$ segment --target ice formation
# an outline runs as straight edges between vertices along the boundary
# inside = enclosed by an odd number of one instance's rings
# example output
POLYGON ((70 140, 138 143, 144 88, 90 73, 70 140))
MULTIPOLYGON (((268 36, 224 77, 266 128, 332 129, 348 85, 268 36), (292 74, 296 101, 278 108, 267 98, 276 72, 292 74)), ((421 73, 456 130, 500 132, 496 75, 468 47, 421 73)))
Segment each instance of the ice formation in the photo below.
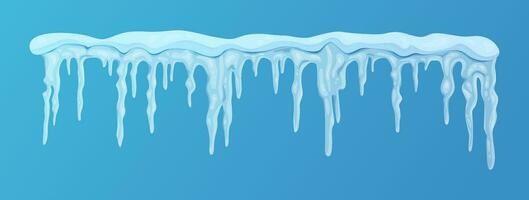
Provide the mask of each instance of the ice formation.
POLYGON ((392 66, 391 75, 393 86, 391 100, 394 111, 395 131, 399 133, 401 116, 400 109, 402 98, 400 91, 402 67, 408 66, 412 68, 414 87, 417 92, 419 64, 423 64, 426 69, 433 60, 440 63, 444 74, 441 84, 444 106, 444 123, 449 124, 449 101, 455 90, 453 74, 453 67, 460 62, 462 66, 461 76, 463 80, 462 90, 466 101, 465 114, 468 132, 468 150, 472 151, 473 131, 473 110, 478 100, 477 81, 481 84, 481 94, 484 104, 484 128, 486 136, 487 160, 489 169, 493 168, 495 160, 493 133, 497 115, 496 110, 498 98, 494 88, 496 80, 495 64, 499 51, 496 45, 489 39, 478 36, 464 37, 445 34, 431 34, 423 37, 419 37, 397 32, 382 34, 357 34, 341 32, 333 32, 305 38, 278 35, 256 34, 247 35, 232 39, 219 38, 186 31, 168 31, 164 32, 132 32, 124 33, 105 39, 99 39, 79 34, 55 33, 41 35, 33 39, 30 44, 31 53, 44 56, 46 89, 43 94, 44 106, 43 144, 47 143, 50 112, 54 126, 59 108, 60 77, 59 70, 61 63, 66 62, 67 70, 70 74, 70 63, 74 59, 78 67, 78 79, 77 102, 78 120, 81 120, 83 105, 84 70, 83 63, 87 58, 98 58, 111 76, 113 63, 117 63, 117 124, 116 136, 120 147, 124 137, 125 98, 129 89, 125 79, 130 75, 132 97, 136 97, 136 77, 139 63, 144 62, 149 65, 147 98, 148 100, 147 113, 150 132, 154 132, 154 117, 156 110, 155 89, 157 85, 156 75, 157 67, 162 67, 163 71, 162 87, 166 89, 169 81, 173 80, 174 63, 184 63, 188 75, 185 85, 188 91, 187 98, 189 107, 192 102, 191 98, 196 86, 193 76, 196 67, 201 66, 207 74, 207 92, 209 103, 206 120, 209 136, 209 153, 213 154, 220 109, 224 112, 222 122, 225 135, 225 146, 229 145, 229 134, 232 121, 232 88, 235 83, 235 97, 240 98, 242 91, 242 69, 246 61, 251 61, 256 76, 259 61, 264 58, 271 62, 274 93, 278 92, 279 77, 284 71, 286 59, 290 59, 294 65, 294 79, 291 89, 293 97, 293 130, 297 133, 300 121, 300 104, 303 96, 302 75, 305 68, 309 63, 314 63, 317 69, 317 86, 324 105, 325 117, 325 153, 328 157, 332 152, 332 131, 334 124, 340 122, 340 103, 339 92, 346 87, 346 69, 352 61, 357 63, 360 89, 360 95, 364 95, 364 88, 367 78, 368 62, 373 70, 375 61, 379 59, 387 59, 392 66))

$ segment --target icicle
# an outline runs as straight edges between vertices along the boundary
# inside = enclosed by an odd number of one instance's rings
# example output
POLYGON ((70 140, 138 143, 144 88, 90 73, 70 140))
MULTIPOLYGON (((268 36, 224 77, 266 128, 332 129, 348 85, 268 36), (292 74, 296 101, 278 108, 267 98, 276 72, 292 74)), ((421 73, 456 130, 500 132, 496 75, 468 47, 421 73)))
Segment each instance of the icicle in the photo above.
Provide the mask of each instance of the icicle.
POLYGON ((443 59, 441 63, 442 65, 443 75, 443 79, 441 83, 441 92, 443 96, 444 116, 444 121, 445 125, 449 125, 449 103, 450 99, 454 92, 454 91, 453 68, 455 64, 454 59, 456 59, 458 55, 458 54, 453 53, 449 53, 443 57, 443 59))
POLYGON ((289 53, 294 64, 294 78, 291 90, 293 97, 294 110, 293 113, 293 126, 294 132, 297 132, 299 128, 300 114, 300 106, 302 99, 303 94, 302 81, 302 77, 303 71, 306 66, 312 62, 316 62, 319 61, 319 57, 315 55, 304 52, 294 49, 292 49, 289 53))
POLYGON ((170 82, 173 82, 174 78, 174 71, 175 63, 174 63, 170 65, 170 82))
MULTIPOLYGON (((323 100, 325 115, 325 154, 329 157, 332 153, 332 130, 336 119, 339 123, 341 116, 339 106, 339 90, 345 88, 345 73, 347 65, 344 56, 335 45, 329 44, 320 53, 321 60, 317 65, 317 84, 319 93, 323 100), (334 98, 334 104, 332 103, 334 98)), ((356 56, 362 57, 362 55, 358 54, 356 56)))
POLYGON ((116 135, 118 143, 118 144, 121 148, 123 140, 124 136, 124 126, 123 122, 125 115, 126 110, 125 107, 125 99, 127 92, 126 78, 127 74, 127 69, 128 63, 126 63, 122 60, 120 60, 119 63, 117 70, 118 80, 116 84, 116 86, 118 93, 118 98, 116 106, 117 112, 117 128, 116 135))
POLYGON ((429 58, 427 58, 424 62, 424 71, 427 71, 429 67, 429 66, 433 60, 429 58))
POLYGON ((334 124, 333 108, 331 99, 331 95, 326 97, 322 97, 323 99, 325 114, 325 152, 326 156, 330 156, 332 153, 332 142, 333 144, 332 135, 332 131, 334 124))
POLYGON ((77 117, 78 121, 81 121, 82 112, 84 103, 83 96, 84 84, 85 80, 84 73, 84 58, 76 58, 78 67, 78 79, 77 98, 77 117))
MULTIPOLYGON (((222 62, 224 66, 228 69, 229 69, 230 75, 231 76, 232 72, 235 78, 236 96, 239 100, 240 99, 242 90, 242 70, 244 65, 245 59, 243 59, 243 54, 242 56, 240 52, 232 51, 226 51, 222 56, 222 62)), ((232 80, 230 80, 231 84, 232 80)), ((232 88, 229 89, 232 90, 232 88)))
POLYGON ((468 146, 468 150, 471 151, 473 142, 473 110, 476 105, 478 96, 477 89, 477 81, 480 80, 481 88, 481 94, 484 104, 484 128, 486 136, 487 160, 488 169, 493 169, 495 162, 495 153, 493 135, 493 131, 496 121, 497 115, 496 110, 498 102, 498 97, 494 89, 496 81, 495 68, 495 60, 484 63, 479 63, 467 64, 463 62, 463 66, 461 75, 464 80, 463 83, 462 90, 466 100, 465 115, 469 137, 468 146))
POLYGON ((402 97, 400 92, 401 82, 401 73, 402 65, 401 63, 397 63, 397 61, 395 57, 391 56, 387 58, 391 65, 392 69, 391 73, 391 77, 393 81, 392 98, 392 106, 394 111, 395 119, 395 130, 398 134, 400 131, 400 118, 401 120, 400 104, 402 101, 402 97))
POLYGON ((495 162, 495 153, 493 135, 493 131, 496 123, 497 117, 497 111, 498 97, 495 90, 496 78, 495 65, 496 59, 486 64, 486 76, 483 77, 483 79, 480 79, 481 87, 481 94, 484 104, 484 129, 486 134, 487 160, 488 168, 493 169, 495 162))
POLYGON ((237 63, 235 67, 235 81, 236 95, 237 99, 240 99, 242 94, 242 72, 244 64, 244 61, 240 60, 239 63, 237 63))
POLYGON ((364 90, 365 84, 367 80, 367 72, 366 74, 367 68, 367 58, 366 56, 362 54, 363 55, 358 54, 357 58, 354 59, 356 60, 358 67, 358 74, 360 89, 360 95, 363 96, 364 94, 364 90))
POLYGON ((58 61, 54 61, 56 66, 53 68, 55 68, 52 74, 51 73, 51 77, 52 75, 54 80, 52 85, 53 89, 52 104, 52 114, 53 116, 52 123, 54 127, 56 123, 56 119, 60 104, 59 101, 60 85, 61 87, 60 81, 61 83, 60 76, 60 58, 59 58, 55 57, 57 58, 52 58, 58 61))
POLYGON ((370 61, 371 59, 371 72, 374 72, 375 70, 375 65, 376 61, 380 58, 372 56, 371 57, 370 61))
POLYGON ((294 132, 297 132, 299 128, 300 112, 300 106, 303 94, 302 81, 302 75, 304 68, 308 63, 296 64, 295 62, 294 67, 294 81, 292 85, 292 92, 294 105, 293 126, 294 132))
POLYGON ((253 55, 251 58, 252 68, 254 73, 254 77, 257 77, 258 75, 258 69, 261 58, 259 55, 253 55))
POLYGON ((284 74, 286 63, 287 58, 285 56, 281 56, 279 67, 280 67, 280 73, 283 74, 284 74))
POLYGON ((230 129, 232 121, 232 100, 233 76, 236 72, 235 71, 240 65, 242 59, 239 53, 235 52, 228 51, 223 54, 220 58, 220 63, 219 70, 223 71, 220 75, 222 78, 222 83, 223 97, 222 101, 223 117, 223 125, 225 137, 225 146, 227 147, 229 144, 230 133, 230 129))
MULTIPOLYGON (((339 95, 341 90, 345 89, 346 85, 346 76, 347 68, 350 63, 346 61, 346 56, 337 47, 333 45, 332 51, 333 61, 334 62, 330 69, 332 69, 331 74, 331 84, 328 84, 331 86, 331 90, 333 94, 334 106, 334 111, 336 123, 340 123, 341 119, 341 112, 340 99, 339 95)), ((367 59, 364 54, 358 54, 358 56, 362 58, 367 59)))
POLYGON ((226 71, 227 75, 225 78, 224 83, 224 87, 225 95, 223 105, 222 107, 223 111, 223 125, 225 137, 225 146, 228 147, 230 138, 230 129, 232 121, 232 86, 233 88, 232 79, 233 71, 230 69, 226 71))
POLYGON ((154 116, 157 108, 155 96, 156 87, 157 83, 156 78, 156 70, 157 66, 158 66, 156 62, 150 62, 149 65, 149 72, 147 76, 148 84, 148 89, 146 93, 148 103, 146 112, 148 117, 149 128, 150 134, 154 133, 154 116))
POLYGON ((192 105, 192 94, 194 93, 196 86, 194 78, 194 72, 196 67, 194 63, 189 63, 185 65, 188 73, 187 81, 186 79, 185 85, 187 89, 187 95, 188 107, 191 107, 192 105))
MULTIPOLYGON (((47 142, 48 136, 48 130, 50 111, 50 99, 52 92, 58 96, 59 91, 56 87, 58 83, 56 82, 60 80, 58 76, 59 70, 60 65, 59 56, 56 52, 49 52, 43 56, 45 63, 45 77, 43 80, 46 86, 46 90, 43 92, 44 108, 44 116, 43 133, 43 137, 42 142, 44 146, 47 142)), ((55 107, 54 110, 57 109, 58 110, 58 103, 58 99, 56 99, 57 103, 52 101, 52 107, 55 107)), ((56 113, 56 111, 53 112, 56 113)))
POLYGON ((101 64, 102 62, 102 67, 105 68, 109 65, 108 64, 109 61, 103 58, 100 58, 101 64))
POLYGON ((273 84, 274 94, 277 94, 279 85, 279 68, 278 64, 279 60, 275 59, 272 59, 271 62, 272 74, 273 84))
POLYGON ((134 98, 136 97, 137 85, 137 71, 139 63, 139 61, 132 63, 131 69, 130 71, 131 87, 132 97, 134 98))
POLYGON ((206 91, 208 96, 209 104, 206 119, 206 124, 208 128, 209 138, 209 152, 212 156, 214 152, 214 147, 217 130, 218 122, 218 115, 224 99, 224 92, 222 87, 224 79, 224 70, 219 67, 219 62, 217 59, 205 58, 203 67, 208 75, 207 87, 206 91))
MULTIPOLYGON (((49 80, 44 80, 44 81, 46 85, 46 89, 43 93, 44 107, 44 114, 43 133, 43 137, 42 142, 44 146, 47 142, 48 136, 49 114, 50 116, 50 102, 49 102, 51 94, 52 89, 51 88, 51 84, 49 80)), ((50 78, 46 78, 44 79, 48 79, 50 78)))
POLYGON ((418 73, 418 64, 416 60, 412 60, 410 64, 411 64, 413 77, 414 88, 414 92, 417 93, 418 89, 419 82, 418 73))
POLYGON ((321 97, 323 101, 324 106, 325 120, 325 152, 326 156, 330 156, 332 153, 332 131, 335 121, 334 122, 335 117, 333 111, 333 102, 332 98, 333 94, 333 79, 331 78, 332 70, 335 66, 334 61, 334 56, 331 45, 327 45, 321 52, 321 56, 322 61, 317 64, 317 80, 318 90, 321 97))
POLYGON ((163 69, 163 89, 166 90, 167 90, 168 84, 168 76, 167 72, 168 73, 167 71, 169 66, 170 65, 162 63, 163 67, 162 65, 163 69))
POLYGON ((469 69, 476 68, 476 65, 480 64, 473 64, 473 66, 463 66, 461 75, 464 79, 462 86, 462 91, 466 101, 465 112, 465 116, 468 133, 468 152, 472 151, 473 145, 473 111, 477 103, 478 96, 477 87, 477 81, 479 74, 473 75, 469 69))

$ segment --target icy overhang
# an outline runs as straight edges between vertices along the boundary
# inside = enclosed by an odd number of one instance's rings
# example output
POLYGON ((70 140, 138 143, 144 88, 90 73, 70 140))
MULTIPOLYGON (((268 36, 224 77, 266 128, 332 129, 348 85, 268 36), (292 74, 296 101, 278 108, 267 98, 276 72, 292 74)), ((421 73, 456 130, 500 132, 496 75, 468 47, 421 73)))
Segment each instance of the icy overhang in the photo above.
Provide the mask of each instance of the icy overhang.
POLYGON ((68 33, 53 33, 41 35, 33 39, 30 44, 31 52, 37 55, 43 54, 53 50, 63 45, 73 44, 87 47, 102 46, 114 47, 122 53, 126 53, 135 48, 141 48, 152 54, 157 54, 170 49, 186 49, 207 56, 218 56, 229 49, 250 53, 263 52, 283 48, 295 48, 306 51, 313 52, 319 51, 327 44, 332 43, 345 53, 351 53, 361 49, 376 49, 389 51, 403 57, 415 54, 432 54, 449 51, 459 51, 476 60, 491 60, 498 56, 499 52, 498 47, 489 39, 479 36, 459 36, 437 33, 419 37, 397 32, 381 34, 361 34, 341 32, 333 32, 305 38, 280 35, 256 34, 251 34, 231 39, 219 38, 192 32, 178 30, 176 31, 152 32, 129 32, 120 34, 104 39, 99 39, 84 35, 68 33))

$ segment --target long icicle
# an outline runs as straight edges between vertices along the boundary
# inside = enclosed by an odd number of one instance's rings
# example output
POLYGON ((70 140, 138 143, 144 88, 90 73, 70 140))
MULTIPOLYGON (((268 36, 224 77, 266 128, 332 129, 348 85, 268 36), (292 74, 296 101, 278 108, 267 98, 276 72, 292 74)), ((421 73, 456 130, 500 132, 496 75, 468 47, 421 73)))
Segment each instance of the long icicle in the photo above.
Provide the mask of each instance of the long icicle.
POLYGON ((462 87, 462 91, 466 101, 465 110, 465 118, 467 127, 468 135, 468 151, 471 152, 473 147, 473 111, 477 103, 478 97, 477 86, 477 82, 478 76, 476 75, 468 77, 465 75, 466 67, 463 67, 462 74, 465 80, 463 82, 462 87))
POLYGON ((50 99, 53 90, 53 93, 57 92, 55 89, 57 74, 59 70, 60 63, 59 59, 59 55, 55 52, 51 52, 44 55, 45 67, 45 76, 43 80, 46 86, 46 90, 43 92, 44 108, 44 114, 43 135, 42 142, 44 146, 48 139, 48 131, 50 112, 50 99))
POLYGON ((393 57, 387 58, 390 63, 392 68, 391 73, 391 77, 393 81, 392 98, 392 106, 394 111, 395 121, 395 130, 398 134, 400 131, 400 121, 401 117, 400 104, 402 101, 402 96, 400 92, 401 82, 401 73, 402 65, 401 63, 397 63, 397 60, 393 57))
POLYGON ((149 64, 149 72, 147 76, 148 84, 148 88, 146 93, 148 105, 146 111, 148 119, 150 133, 153 134, 155 129, 154 122, 154 118, 157 107, 156 102, 156 93, 155 95, 157 82, 156 79, 156 71, 158 64, 157 62, 152 62, 150 63, 149 64))
POLYGON ((488 167, 490 170, 494 168, 495 162, 495 152, 493 135, 493 131, 496 123, 497 117, 497 111, 498 97, 495 90, 496 78, 495 65, 495 60, 487 64, 487 76, 484 77, 481 83, 481 93, 484 104, 484 129, 486 134, 487 162, 488 167))
POLYGON ((293 115, 293 129, 295 133, 297 132, 299 128, 300 114, 300 106, 303 94, 302 81, 302 76, 303 70, 305 65, 299 64, 295 64, 294 67, 294 81, 292 85, 292 91, 294 108, 293 115))
POLYGON ((122 60, 120 60, 119 63, 117 70, 118 80, 116 84, 116 86, 118 93, 118 98, 116 106, 117 112, 117 126, 116 135, 119 147, 123 146, 122 145, 123 140, 124 136, 124 119, 126 110, 125 107, 125 100, 127 92, 127 86, 126 82, 127 70, 128 63, 126 63, 122 60))
POLYGON ((80 121, 82 116, 83 106, 84 106, 83 93, 85 80, 84 73, 84 58, 76 58, 77 62, 78 70, 78 79, 77 98, 77 117, 78 121, 80 121))
POLYGON ((223 88, 225 92, 223 104, 222 108, 223 110, 223 125, 225 137, 225 147, 229 147, 230 137, 230 129, 232 121, 232 94, 233 96, 232 91, 233 83, 232 78, 233 74, 232 69, 228 70, 226 76, 224 80, 224 88, 223 88))
POLYGON ((215 140, 217 132, 218 120, 218 115, 220 110, 222 106, 223 95, 222 81, 224 81, 224 71, 220 65, 218 60, 214 60, 208 57, 205 61, 205 67, 208 74, 207 88, 206 91, 208 95, 209 104, 208 109, 206 116, 206 124, 208 129, 209 141, 209 151, 210 155, 213 155, 215 146, 215 140))

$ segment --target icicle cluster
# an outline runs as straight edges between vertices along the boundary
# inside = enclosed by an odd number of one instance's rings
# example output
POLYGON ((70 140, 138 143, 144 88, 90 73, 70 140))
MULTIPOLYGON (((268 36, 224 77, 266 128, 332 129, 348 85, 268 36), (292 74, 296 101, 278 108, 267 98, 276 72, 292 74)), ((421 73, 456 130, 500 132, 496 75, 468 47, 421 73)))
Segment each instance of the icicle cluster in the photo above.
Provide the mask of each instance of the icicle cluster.
POLYGON ((125 98, 129 89, 126 80, 129 75, 131 82, 130 88, 132 98, 136 97, 136 79, 138 66, 142 61, 149 65, 147 98, 148 102, 146 110, 150 132, 155 132, 154 117, 157 109, 155 95, 157 67, 162 67, 163 75, 162 87, 167 90, 169 80, 173 81, 175 63, 184 63, 188 76, 186 82, 188 106, 192 106, 192 95, 195 89, 194 71, 199 66, 203 68, 207 74, 207 92, 209 103, 206 120, 209 136, 209 152, 213 155, 218 123, 218 115, 222 108, 223 114, 222 124, 225 135, 225 146, 229 145, 229 134, 232 121, 232 110, 233 84, 235 84, 235 96, 240 99, 242 92, 242 69, 246 61, 250 60, 256 77, 258 64, 262 58, 271 61, 274 94, 278 92, 279 76, 285 71, 285 63, 289 58, 294 64, 294 79, 291 89, 293 97, 293 125, 294 133, 298 131, 300 120, 300 104, 303 96, 302 75, 305 68, 308 64, 314 63, 317 69, 317 82, 319 93, 324 103, 325 119, 325 155, 330 156, 332 152, 332 132, 334 124, 340 122, 341 115, 339 93, 346 87, 346 71, 352 62, 356 62, 361 96, 367 79, 368 62, 373 72, 375 60, 386 59, 392 65, 391 76, 394 83, 391 97, 395 118, 395 132, 400 131, 401 72, 404 65, 412 68, 414 88, 416 92, 419 84, 418 72, 420 63, 426 67, 435 60, 441 64, 444 76, 441 84, 444 106, 444 123, 449 124, 449 101, 455 90, 453 72, 454 66, 458 63, 462 64, 461 76, 463 80, 462 90, 466 101, 465 115, 468 131, 468 150, 472 151, 473 131, 473 110, 478 100, 477 81, 481 82, 481 95, 484 102, 484 128, 487 140, 487 158, 489 170, 493 168, 495 157, 493 139, 493 131, 496 121, 496 110, 498 98, 494 88, 496 80, 495 73, 495 61, 499 52, 493 41, 480 37, 463 37, 441 34, 434 34, 423 37, 417 37, 399 33, 368 35, 335 32, 308 38, 255 34, 232 39, 222 39, 184 31, 152 32, 130 32, 101 40, 77 34, 50 34, 39 36, 32 41, 30 47, 33 53, 43 56, 45 61, 44 121, 43 134, 43 144, 47 143, 50 112, 54 126, 59 108, 60 77, 59 70, 61 63, 66 62, 67 71, 70 75, 70 64, 73 59, 77 64, 78 81, 77 104, 78 120, 81 120, 83 105, 84 69, 84 61, 89 58, 99 59, 108 70, 108 74, 112 75, 113 63, 117 63, 117 124, 116 137, 120 147, 124 138, 125 98))

